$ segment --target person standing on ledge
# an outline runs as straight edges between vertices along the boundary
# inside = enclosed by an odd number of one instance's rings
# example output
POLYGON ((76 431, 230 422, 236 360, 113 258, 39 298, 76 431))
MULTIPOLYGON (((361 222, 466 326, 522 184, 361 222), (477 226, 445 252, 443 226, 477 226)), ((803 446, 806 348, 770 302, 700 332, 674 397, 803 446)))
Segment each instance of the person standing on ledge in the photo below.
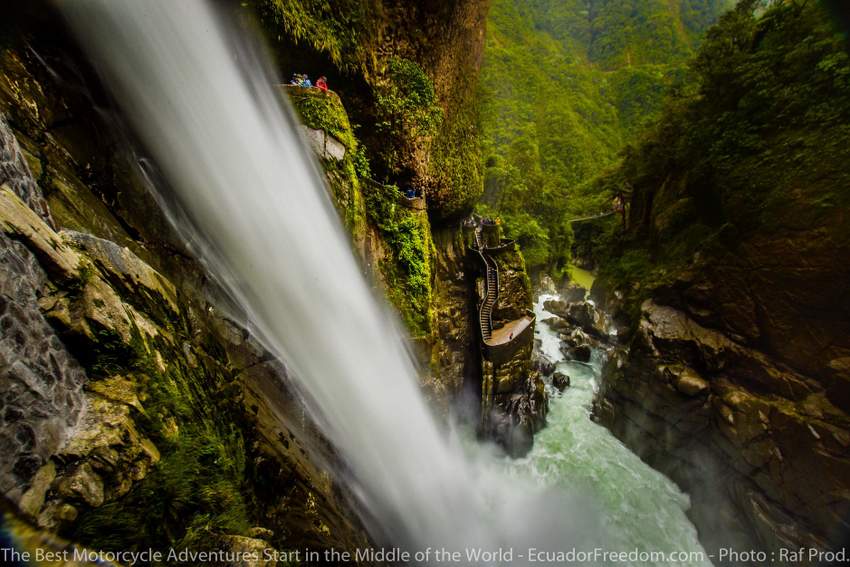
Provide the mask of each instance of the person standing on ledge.
POLYGON ((323 91, 328 91, 328 87, 327 80, 325 76, 322 76, 316 81, 315 86, 323 91))

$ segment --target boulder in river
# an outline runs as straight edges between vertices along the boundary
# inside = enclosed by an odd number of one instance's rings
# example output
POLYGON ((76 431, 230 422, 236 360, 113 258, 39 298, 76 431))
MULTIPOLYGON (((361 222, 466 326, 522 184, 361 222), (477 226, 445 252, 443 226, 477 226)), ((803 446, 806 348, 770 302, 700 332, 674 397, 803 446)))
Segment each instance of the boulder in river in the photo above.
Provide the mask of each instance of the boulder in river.
MULTIPOLYGON (((588 301, 581 301, 573 302, 562 300, 549 300, 544 303, 545 309, 551 313, 564 320, 568 326, 578 326, 590 335, 604 339, 607 335, 605 328, 605 319, 603 315, 593 303, 588 301)), ((560 325, 560 323, 554 322, 548 323, 555 328, 553 325, 560 325)))
POLYGON ((586 345, 579 345, 572 349, 572 355, 575 360, 582 362, 589 362, 591 357, 591 350, 590 346, 586 345))
POLYGON ((601 317, 594 305, 585 301, 575 303, 571 303, 568 307, 566 314, 567 320, 577 325, 590 334, 597 334, 601 332, 601 317))
POLYGON ((581 302, 585 300, 587 292, 585 288, 573 283, 569 283, 564 289, 561 294, 562 298, 568 303, 581 302))
POLYGON ((567 310, 569 303, 566 301, 558 299, 552 299, 544 302, 544 309, 549 312, 560 317, 565 318, 567 314, 567 310))
POLYGON ((571 385, 571 380, 569 376, 563 373, 558 371, 553 374, 552 379, 552 383, 555 388, 562 392, 571 385))
POLYGON ((563 318, 556 316, 543 319, 543 323, 547 324, 553 330, 560 333, 567 332, 570 330, 570 325, 563 318))

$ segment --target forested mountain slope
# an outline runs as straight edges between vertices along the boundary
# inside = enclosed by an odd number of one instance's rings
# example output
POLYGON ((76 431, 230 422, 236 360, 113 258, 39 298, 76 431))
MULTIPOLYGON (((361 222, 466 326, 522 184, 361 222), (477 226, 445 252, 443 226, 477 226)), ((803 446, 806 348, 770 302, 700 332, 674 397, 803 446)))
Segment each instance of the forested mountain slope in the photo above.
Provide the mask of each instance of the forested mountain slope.
POLYGON ((607 377, 600 414, 642 456, 682 484, 693 496, 697 527, 717 544, 740 532, 767 549, 798 545, 830 547, 846 525, 848 502, 850 414, 850 227, 847 210, 850 193, 850 66, 846 31, 826 2, 776 2, 768 5, 746 0, 709 32, 692 67, 698 80, 694 88, 673 97, 658 124, 625 154, 624 162, 597 186, 601 190, 631 189, 627 234, 614 240, 601 275, 602 288, 620 290, 635 328, 628 359, 607 377), (677 394, 683 380, 696 387, 677 394))
POLYGON ((485 211, 494 209, 502 215, 511 234, 519 239, 530 268, 553 264, 561 265, 568 259, 570 238, 569 217, 606 208, 607 198, 582 190, 581 185, 615 160, 619 150, 658 114, 665 90, 683 74, 683 65, 704 31, 731 2, 727 0, 633 1, 593 0, 535 1, 496 0, 491 8, 481 80, 481 102, 485 164, 485 211))

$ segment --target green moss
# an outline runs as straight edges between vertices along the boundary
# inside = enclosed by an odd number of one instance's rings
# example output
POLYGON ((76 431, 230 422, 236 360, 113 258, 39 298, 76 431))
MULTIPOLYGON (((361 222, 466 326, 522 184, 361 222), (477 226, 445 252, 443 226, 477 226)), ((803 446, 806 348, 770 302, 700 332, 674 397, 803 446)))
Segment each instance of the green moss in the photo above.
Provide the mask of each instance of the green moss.
POLYGON ((323 160, 323 166, 327 174, 327 179, 333 192, 335 205, 347 229, 355 241, 360 240, 365 233, 366 224, 365 205, 360 188, 360 179, 369 178, 370 166, 363 147, 359 143, 355 135, 347 113, 340 99, 335 93, 312 89, 287 87, 286 91, 302 122, 310 128, 322 130, 341 142, 347 148, 344 157, 340 161, 330 158, 323 160))
POLYGON ((122 499, 108 503, 82 516, 72 535, 76 541, 85 542, 104 550, 129 550, 150 548, 164 550, 183 547, 199 532, 210 531, 218 533, 237 534, 244 533, 250 526, 246 504, 238 481, 244 473, 244 462, 240 461, 241 455, 232 451, 231 447, 209 432, 182 431, 174 442, 160 444, 165 450, 163 458, 144 479, 139 483, 122 499))
MULTIPOLYGON (((387 288, 388 298, 397 308, 412 336, 425 336, 430 330, 431 274, 431 238, 427 215, 409 210, 399 203, 400 191, 395 185, 384 186, 369 180, 369 163, 351 128, 345 109, 335 94, 326 95, 316 89, 297 89, 286 89, 301 118, 307 126, 323 130, 343 142, 348 150, 342 160, 327 159, 322 161, 338 210, 355 243, 365 235, 367 218, 378 230, 391 254, 380 266, 387 288)), ((406 62, 394 71, 407 78, 387 92, 384 104, 409 89, 417 103, 397 101, 402 121, 422 119, 421 127, 427 127, 427 117, 416 115, 425 108, 431 109, 434 102, 433 87, 418 67, 406 62)))
POLYGON ((356 152, 358 146, 346 111, 340 99, 336 93, 315 88, 285 87, 289 98, 305 125, 311 128, 322 130, 340 141, 348 151, 356 152))
POLYGON ((370 183, 365 193, 368 216, 380 232, 391 254, 391 258, 381 263, 381 270, 387 285, 388 297, 399 311, 409 331, 416 337, 427 335, 430 331, 431 277, 431 262, 432 244, 427 216, 424 212, 414 212, 399 204, 399 189, 394 185, 385 186, 370 183))
POLYGON ((429 174, 434 180, 428 204, 437 209, 442 217, 450 217, 465 213, 473 206, 483 191, 483 175, 481 163, 481 148, 479 142, 479 135, 477 107, 472 103, 455 109, 442 123, 432 145, 429 166, 429 174))
POLYGON ((569 265, 567 272, 570 280, 580 286, 588 290, 592 288, 594 280, 595 279, 592 273, 573 265, 569 265))

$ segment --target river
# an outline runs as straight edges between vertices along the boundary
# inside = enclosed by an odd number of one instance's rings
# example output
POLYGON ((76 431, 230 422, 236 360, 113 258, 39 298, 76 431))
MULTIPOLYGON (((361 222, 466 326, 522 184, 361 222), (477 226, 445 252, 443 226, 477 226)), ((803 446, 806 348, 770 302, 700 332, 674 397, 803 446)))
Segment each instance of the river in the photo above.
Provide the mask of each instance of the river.
MULTIPOLYGON (((672 481, 646 464, 606 429, 590 419, 590 408, 599 380, 605 353, 595 348, 589 364, 568 360, 560 351, 558 334, 541 321, 554 315, 543 308, 546 300, 559 298, 554 295, 540 295, 534 307, 538 322, 534 333, 540 343, 539 350, 555 363, 558 370, 570 376, 572 385, 561 394, 549 385, 550 409, 547 427, 536 436, 533 449, 524 459, 504 460, 504 466, 515 476, 526 479, 531 478, 543 486, 581 492, 589 495, 596 504, 601 523, 607 531, 605 547, 609 551, 678 552, 693 553, 694 557, 704 553, 695 528, 686 515, 690 499, 672 481)), ((627 561, 633 565, 711 565, 710 561, 690 557, 681 562, 668 558, 650 558, 627 561)))

